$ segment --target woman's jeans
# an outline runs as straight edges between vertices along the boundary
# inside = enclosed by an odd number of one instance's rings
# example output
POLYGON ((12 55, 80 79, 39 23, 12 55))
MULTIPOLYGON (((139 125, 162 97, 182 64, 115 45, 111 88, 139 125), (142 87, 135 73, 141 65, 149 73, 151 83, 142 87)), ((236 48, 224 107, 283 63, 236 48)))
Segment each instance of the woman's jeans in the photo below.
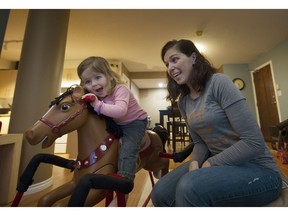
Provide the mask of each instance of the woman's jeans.
POLYGON ((220 207, 230 207, 234 206, 243 207, 254 206, 252 207, 263 206, 278 198, 282 189, 282 180, 279 174, 274 171, 255 164, 249 163, 237 166, 229 166, 225 165, 221 166, 215 166, 207 168, 201 168, 188 173, 188 169, 189 161, 162 177, 155 185, 152 192, 152 201, 155 207, 170 207, 174 206, 179 207, 207 207, 211 206, 220 207))

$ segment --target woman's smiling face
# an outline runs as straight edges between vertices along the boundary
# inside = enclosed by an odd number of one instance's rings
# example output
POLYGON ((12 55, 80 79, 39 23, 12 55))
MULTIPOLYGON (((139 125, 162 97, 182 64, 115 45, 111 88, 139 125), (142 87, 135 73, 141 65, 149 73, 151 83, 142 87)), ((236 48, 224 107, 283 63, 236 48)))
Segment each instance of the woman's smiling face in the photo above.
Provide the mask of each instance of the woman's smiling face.
POLYGON ((168 49, 164 56, 164 62, 167 68, 168 73, 172 79, 174 79, 179 85, 186 84, 187 84, 191 71, 192 73, 193 64, 195 64, 196 56, 195 52, 190 56, 189 57, 179 51, 174 47, 171 47, 173 48, 168 49))

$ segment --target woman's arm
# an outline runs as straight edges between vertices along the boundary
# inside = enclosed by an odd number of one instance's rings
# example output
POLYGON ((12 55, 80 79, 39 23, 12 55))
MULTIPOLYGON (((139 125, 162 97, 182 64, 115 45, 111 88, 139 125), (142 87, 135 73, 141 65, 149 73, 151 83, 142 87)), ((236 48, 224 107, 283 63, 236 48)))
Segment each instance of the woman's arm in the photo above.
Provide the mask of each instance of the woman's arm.
POLYGON ((249 109, 247 104, 245 99, 238 101, 225 108, 225 112, 227 116, 232 127, 239 135, 240 140, 238 141, 230 147, 218 154, 208 159, 209 163, 213 166, 223 164, 232 165, 239 164, 247 162, 261 154, 265 151, 265 144, 263 136, 257 123, 249 109))
POLYGON ((208 149, 206 144, 199 140, 195 139, 195 136, 192 135, 192 138, 194 143, 194 147, 192 153, 192 161, 197 161, 199 166, 200 168, 206 159, 209 157, 210 153, 208 149), (194 136, 194 140, 193 138, 194 136))
POLYGON ((189 171, 192 171, 198 169, 200 166, 201 168, 203 163, 209 156, 209 151, 207 147, 203 142, 199 140, 197 142, 196 134, 194 134, 194 138, 196 141, 193 140, 194 144, 194 147, 192 153, 192 158, 191 162, 189 166, 189 171))
POLYGON ((210 153, 208 149, 206 144, 203 141, 200 136, 191 129, 187 123, 187 116, 185 110, 185 100, 182 99, 184 98, 180 98, 178 104, 179 110, 186 123, 186 125, 189 131, 189 134, 192 140, 193 140, 194 146, 192 153, 192 158, 191 162, 189 166, 189 171, 193 171, 193 170, 197 169, 202 166, 203 162, 208 158, 210 153))

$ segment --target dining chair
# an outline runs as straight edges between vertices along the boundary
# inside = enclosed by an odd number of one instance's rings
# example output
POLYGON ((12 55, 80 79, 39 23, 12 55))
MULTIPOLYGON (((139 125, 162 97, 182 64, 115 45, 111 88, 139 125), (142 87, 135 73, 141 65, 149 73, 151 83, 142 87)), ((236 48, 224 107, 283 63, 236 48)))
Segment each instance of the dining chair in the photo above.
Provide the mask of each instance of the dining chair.
POLYGON ((181 150, 185 148, 186 142, 190 142, 188 130, 186 123, 181 115, 180 111, 179 110, 177 101, 171 103, 171 113, 168 117, 168 121, 166 123, 169 136, 168 141, 168 145, 172 144, 173 152, 175 153, 180 143, 181 150))

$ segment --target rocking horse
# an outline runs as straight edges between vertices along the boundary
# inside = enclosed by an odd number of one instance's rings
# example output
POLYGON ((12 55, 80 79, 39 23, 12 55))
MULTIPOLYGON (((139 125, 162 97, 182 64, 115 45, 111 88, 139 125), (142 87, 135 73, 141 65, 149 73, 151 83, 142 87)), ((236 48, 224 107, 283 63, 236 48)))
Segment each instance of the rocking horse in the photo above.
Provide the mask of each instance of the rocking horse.
MULTIPOLYGON (((100 177, 99 183, 100 187, 89 191, 89 193, 84 201, 83 206, 94 206, 106 197, 105 184, 109 182, 113 177, 114 180, 113 174, 117 173, 118 151, 120 139, 119 132, 113 133, 109 131, 117 124, 108 126, 107 120, 88 110, 90 104, 80 98, 85 93, 83 88, 78 85, 73 85, 64 93, 58 97, 51 103, 50 108, 44 116, 25 132, 25 136, 31 145, 41 144, 43 149, 52 145, 57 138, 72 131, 77 130, 78 136, 78 156, 76 161, 59 158, 53 155, 57 159, 50 159, 50 156, 44 155, 44 162, 52 160, 52 164, 75 170, 71 181, 49 192, 39 200, 38 206, 67 206, 69 200, 81 177, 85 176, 100 177), (104 181, 100 180, 103 175, 104 181)), ((169 162, 168 158, 159 157, 159 153, 163 153, 167 134, 165 130, 163 134, 158 134, 151 130, 148 130, 142 142, 137 167, 137 173, 140 169, 144 169, 154 174, 154 177, 159 178, 168 172, 169 162)), ((125 183, 120 181, 120 188, 125 187, 125 183)), ((128 192, 133 190, 129 187, 128 192)))

